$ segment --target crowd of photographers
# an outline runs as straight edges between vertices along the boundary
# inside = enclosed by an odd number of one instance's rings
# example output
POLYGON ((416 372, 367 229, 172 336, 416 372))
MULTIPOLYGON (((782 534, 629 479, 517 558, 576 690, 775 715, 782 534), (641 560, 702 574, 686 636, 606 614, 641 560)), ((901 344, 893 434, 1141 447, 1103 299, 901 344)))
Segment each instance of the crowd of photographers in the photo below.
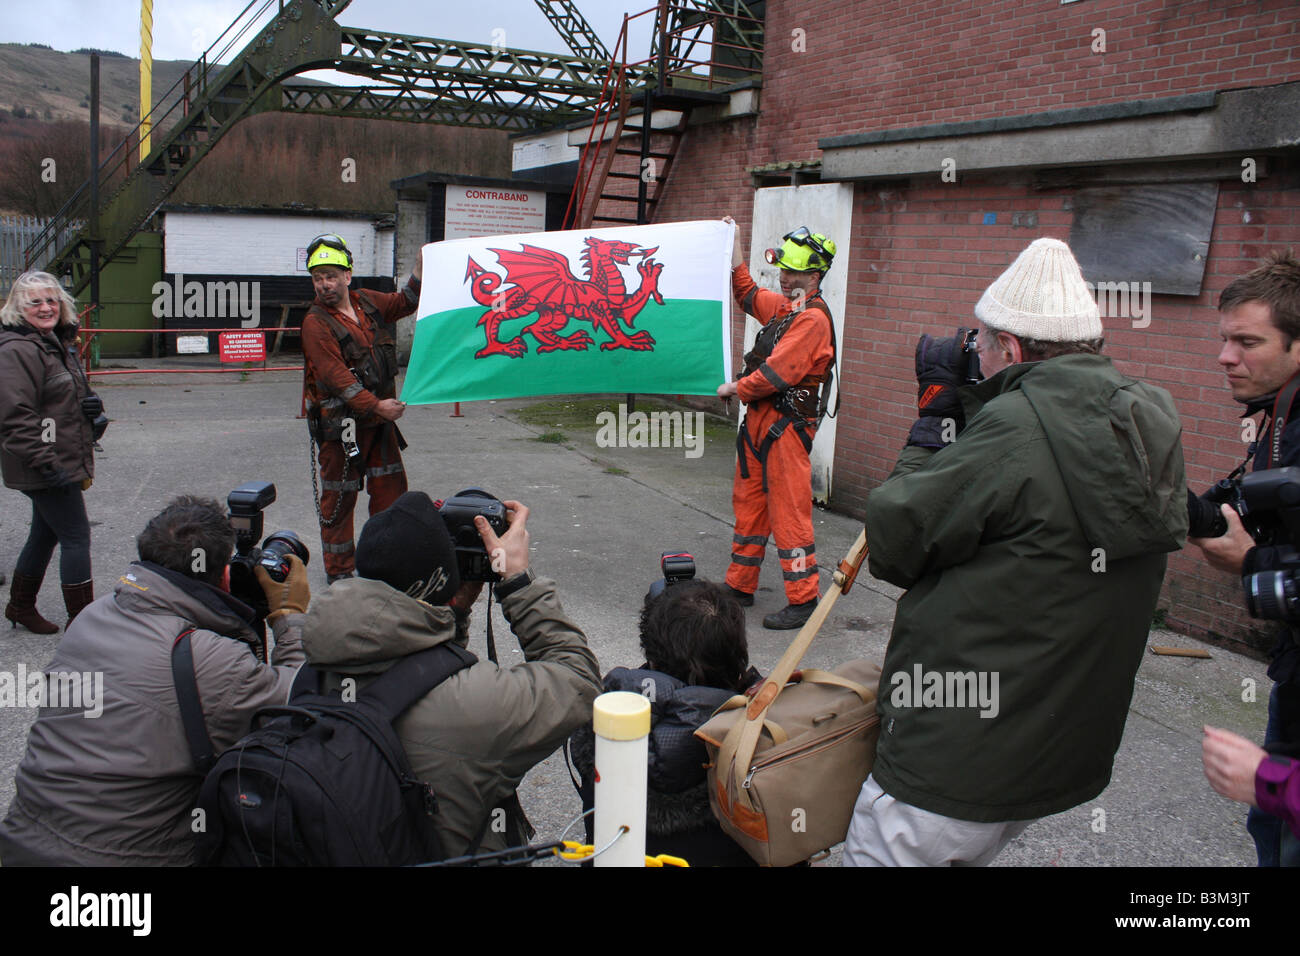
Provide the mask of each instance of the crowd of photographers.
MULTIPOLYGON (((534 835, 516 793, 525 774, 568 739, 585 810, 592 802, 591 704, 600 690, 652 691, 649 848, 723 866, 748 861, 718 828, 709 807, 698 728, 719 704, 754 684, 740 607, 731 589, 691 580, 648 597, 641 621, 642 666, 601 673, 583 633, 561 608, 554 583, 531 573, 527 506, 470 489, 442 502, 408 491, 371 516, 355 545, 355 577, 331 573, 331 587, 312 596, 306 578, 307 547, 291 532, 262 537, 262 512, 276 494, 267 482, 235 489, 227 504, 181 496, 150 520, 137 540, 139 557, 109 594, 75 614, 46 672, 104 675, 99 720, 65 700, 47 700, 32 727, 0 834, 2 864, 402 863, 503 853, 534 835), (488 661, 467 651, 469 613, 488 581, 524 657, 501 667, 488 624, 488 661), (371 784, 390 773, 400 785, 381 795, 371 784), (309 797, 331 777, 330 801, 309 797)), ((917 351, 919 416, 896 470, 867 503, 872 573, 904 587, 886 655, 885 676, 957 661, 1005 676, 997 721, 880 692, 882 732, 874 770, 859 796, 845 850, 846 864, 985 864, 1032 820, 1086 801, 1107 786, 1168 553, 1187 539, 1213 567, 1241 576, 1250 614, 1283 622, 1268 672, 1273 680, 1264 745, 1206 726, 1204 771, 1217 792, 1252 805, 1248 826, 1263 866, 1300 864, 1300 672, 1300 470, 1300 420, 1291 409, 1300 387, 1300 261, 1279 252, 1221 293, 1221 364, 1244 414, 1265 416, 1242 467, 1201 497, 1186 490, 1177 416, 1168 393, 1119 374, 1101 352, 1101 322, 1068 246, 1038 239, 989 287, 974 310, 981 326, 942 341, 924 337, 917 351), (1069 714, 1076 738, 1057 731, 1060 714, 1069 714)))

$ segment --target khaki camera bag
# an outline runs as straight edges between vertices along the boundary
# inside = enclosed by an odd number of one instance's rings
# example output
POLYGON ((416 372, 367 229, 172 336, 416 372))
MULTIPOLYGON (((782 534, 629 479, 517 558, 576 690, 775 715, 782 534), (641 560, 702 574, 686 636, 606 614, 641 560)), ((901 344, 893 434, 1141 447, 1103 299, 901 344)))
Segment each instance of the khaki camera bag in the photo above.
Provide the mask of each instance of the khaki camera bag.
POLYGON ((845 840, 858 794, 870 771, 880 726, 875 703, 881 671, 877 663, 855 659, 831 672, 811 669, 794 671, 839 595, 849 590, 867 550, 864 532, 835 573, 835 583, 752 699, 736 695, 696 732, 709 753, 708 788, 712 809, 722 829, 761 865, 789 867, 845 840))

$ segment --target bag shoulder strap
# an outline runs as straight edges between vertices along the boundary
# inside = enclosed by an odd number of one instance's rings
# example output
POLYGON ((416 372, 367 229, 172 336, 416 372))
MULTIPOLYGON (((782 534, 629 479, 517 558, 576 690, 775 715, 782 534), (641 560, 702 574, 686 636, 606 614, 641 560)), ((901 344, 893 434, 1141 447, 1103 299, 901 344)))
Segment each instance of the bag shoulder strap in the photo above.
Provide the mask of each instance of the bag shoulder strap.
MULTIPOLYGON (((730 783, 731 799, 745 802, 753 810, 748 791, 743 785, 768 713, 773 703, 791 677, 842 591, 840 586, 832 586, 822 598, 814 611, 747 705, 743 720, 738 722, 729 730, 718 755, 717 766, 721 779, 730 783)), ((840 568, 857 566, 868 548, 864 528, 840 568)))
POLYGON ((391 722, 426 694, 459 671, 478 662, 478 657, 453 641, 447 641, 434 647, 408 655, 396 663, 361 691, 361 695, 391 722))
MULTIPOLYGON (((816 308, 825 315, 830 325, 830 340, 832 347, 832 362, 826 379, 822 387, 827 398, 833 389, 838 360, 837 350, 836 331, 833 315, 828 305, 819 293, 818 297, 806 303, 808 309, 816 308)), ((824 417, 836 418, 839 410, 841 401, 840 392, 836 392, 835 411, 830 411, 828 401, 819 402, 818 425, 824 417)))
POLYGON ((206 728, 195 672, 193 651, 190 637, 197 628, 189 627, 180 632, 173 644, 171 652, 171 663, 173 678, 183 726, 190 751, 196 768, 200 774, 206 775, 215 762, 214 749, 206 728))

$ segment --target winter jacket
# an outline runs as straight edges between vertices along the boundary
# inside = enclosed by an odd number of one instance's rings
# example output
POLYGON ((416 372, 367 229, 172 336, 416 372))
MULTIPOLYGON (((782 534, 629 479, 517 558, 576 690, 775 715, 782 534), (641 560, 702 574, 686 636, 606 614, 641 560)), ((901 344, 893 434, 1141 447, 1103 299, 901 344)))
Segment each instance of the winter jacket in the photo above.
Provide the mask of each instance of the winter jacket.
POLYGON ((1179 420, 1169 394, 1121 375, 1105 357, 1078 354, 1012 366, 961 393, 968 425, 953 444, 939 450, 907 448, 892 476, 870 494, 865 512, 870 572, 908 590, 898 603, 879 694, 882 729, 873 774, 883 789, 897 799, 944 816, 983 822, 1030 819, 1065 810, 1097 795, 1107 786, 1166 565, 1165 553, 1179 548, 1187 532, 1185 479, 1179 420))
POLYGON ((74 352, 51 333, 43 334, 25 323, 19 326, 0 328, 0 474, 6 487, 18 490, 34 490, 52 487, 51 470, 62 470, 67 482, 80 482, 94 477, 92 425, 83 412, 81 402, 91 391, 74 352))
MULTIPOLYGON (((651 855, 668 854, 685 859, 692 866, 755 866, 754 860, 722 831, 713 815, 707 790, 707 753, 703 742, 694 737, 694 731, 708 721, 715 711, 735 694, 732 690, 690 685, 644 665, 639 669, 615 668, 603 679, 604 692, 623 691, 647 695, 651 704, 651 728, 648 741, 646 852, 651 855)), ((589 723, 576 730, 570 739, 570 754, 581 781, 578 788, 585 812, 594 805, 595 735, 589 723)), ((591 817, 586 817, 589 843, 592 835, 591 817)))
MULTIPOLYGON (((506 803, 531 768, 551 754, 576 727, 591 720, 592 703, 600 688, 598 665, 581 630, 563 613, 552 582, 540 579, 509 595, 500 603, 524 654, 524 662, 505 667, 483 660, 455 674, 426 694, 394 723, 415 775, 433 788, 438 808, 436 826, 446 855, 465 855, 480 832, 482 851, 502 850, 508 844, 501 827, 483 826, 496 806, 506 803)), ((326 672, 326 689, 338 689, 345 675, 355 675, 359 689, 403 656, 456 639, 454 614, 450 608, 429 606, 378 581, 356 578, 338 581, 312 601, 304 626, 304 644, 311 666, 326 672)))
POLYGON ((261 708, 287 702, 290 684, 303 658, 300 640, 301 615, 286 615, 275 622, 273 665, 261 664, 251 648, 261 642, 247 623, 253 612, 225 592, 146 562, 133 563, 112 592, 83 609, 59 644, 47 672, 102 674, 101 715, 88 709, 43 707, 29 734, 27 750, 15 776, 16 795, 0 830, 0 862, 4 865, 185 865, 194 863, 192 813, 202 778, 195 769, 183 727, 172 676, 171 651, 176 638, 186 627, 198 627, 191 636, 196 678, 209 736, 218 754, 249 732, 252 716, 261 708))

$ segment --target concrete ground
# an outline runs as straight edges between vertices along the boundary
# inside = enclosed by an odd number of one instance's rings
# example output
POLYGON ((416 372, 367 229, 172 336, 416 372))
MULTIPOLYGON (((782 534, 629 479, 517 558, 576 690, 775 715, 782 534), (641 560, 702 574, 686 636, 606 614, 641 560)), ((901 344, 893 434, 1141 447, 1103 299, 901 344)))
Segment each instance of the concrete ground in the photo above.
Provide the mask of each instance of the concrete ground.
MULTIPOLYGON (((529 505, 535 571, 556 579, 564 606, 586 632, 603 668, 640 663, 636 621, 645 588, 657 577, 660 551, 690 549, 703 578, 723 578, 731 539, 730 487, 734 463, 733 431, 719 420, 707 425, 704 454, 690 459, 682 448, 598 448, 595 406, 587 399, 474 403, 453 419, 447 406, 412 407, 399 423, 411 446, 404 455, 411 486, 439 497, 473 484, 529 505)), ((96 593, 106 593, 135 555, 134 537, 171 496, 182 492, 220 497, 247 479, 273 480, 280 497, 267 511, 266 530, 295 529, 310 545, 312 588, 325 587, 312 499, 306 426, 296 419, 301 381, 296 373, 268 373, 240 381, 238 375, 121 376, 96 382, 113 422, 104 438, 94 486, 88 493, 96 593)), ((1111 785, 1095 801, 1035 823, 1003 852, 996 865, 1159 866, 1253 865, 1253 848, 1244 828, 1244 808, 1212 793, 1200 767, 1200 727, 1206 721, 1262 740, 1268 685, 1261 662, 1209 647, 1212 660, 1145 655, 1111 785), (1243 687, 1254 683, 1255 701, 1243 702, 1243 687)), ((828 668, 854 657, 882 658, 899 590, 864 575, 840 601, 803 662, 828 668)), ((519 794, 542 840, 555 838, 579 813, 579 804, 559 753, 528 775, 519 794)), ((784 605, 778 564, 769 552, 755 606, 747 611, 751 658, 766 673, 796 633, 764 631, 760 618, 784 605)), ((0 809, 11 802, 14 774, 34 712, 0 708, 0 809)), ((30 507, 19 493, 0 488, 0 566, 9 572, 27 531, 30 507)), ((6 629, 0 634, 0 670, 46 665, 58 639, 6 629)), ((846 553, 861 528, 852 518, 817 510, 817 544, 822 563, 830 566, 846 553)), ((63 621, 57 575, 52 569, 38 603, 46 617, 63 621)), ((1150 644, 1200 648, 1199 641, 1154 629, 1150 644)), ((503 664, 519 656, 497 611, 503 664)), ((471 648, 484 656, 481 598, 471 648)))

